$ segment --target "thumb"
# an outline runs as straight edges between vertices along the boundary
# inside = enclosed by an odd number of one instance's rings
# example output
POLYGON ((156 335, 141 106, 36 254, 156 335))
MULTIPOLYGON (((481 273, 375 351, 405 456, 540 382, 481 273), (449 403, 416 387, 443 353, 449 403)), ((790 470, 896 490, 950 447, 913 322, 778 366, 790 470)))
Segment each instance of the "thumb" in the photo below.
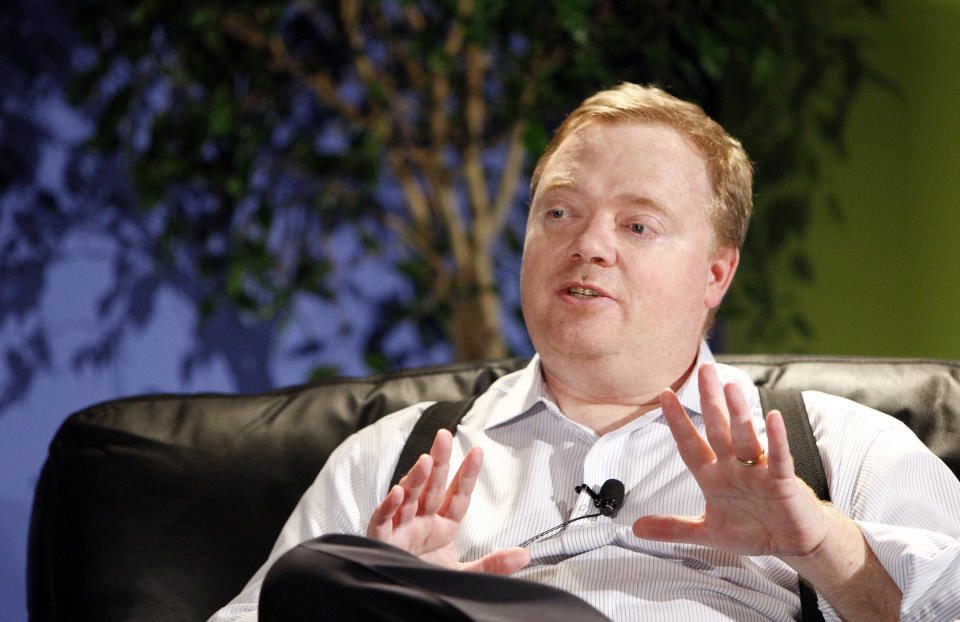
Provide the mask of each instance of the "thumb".
POLYGON ((633 525, 633 534, 639 538, 660 541, 682 542, 696 544, 709 545, 709 536, 702 517, 667 516, 663 515, 652 515, 639 518, 633 525))
POLYGON ((512 574, 530 563, 530 554, 526 549, 519 547, 509 547, 489 554, 475 561, 461 564, 460 569, 467 571, 506 575, 512 574))

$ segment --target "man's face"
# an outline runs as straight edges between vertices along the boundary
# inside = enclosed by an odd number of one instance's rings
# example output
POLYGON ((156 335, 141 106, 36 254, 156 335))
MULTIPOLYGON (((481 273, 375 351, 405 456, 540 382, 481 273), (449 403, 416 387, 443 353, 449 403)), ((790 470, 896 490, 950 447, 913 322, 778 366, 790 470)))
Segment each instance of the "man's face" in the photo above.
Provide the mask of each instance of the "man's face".
POLYGON ((664 372, 685 371, 694 358, 708 310, 720 302, 736 266, 737 251, 726 247, 715 250, 714 234, 706 213, 713 198, 705 160, 679 133, 665 125, 634 122, 622 123, 594 122, 580 128, 566 138, 547 163, 529 214, 521 271, 521 304, 531 339, 545 363, 599 358, 636 367, 636 373, 665 365, 664 372))

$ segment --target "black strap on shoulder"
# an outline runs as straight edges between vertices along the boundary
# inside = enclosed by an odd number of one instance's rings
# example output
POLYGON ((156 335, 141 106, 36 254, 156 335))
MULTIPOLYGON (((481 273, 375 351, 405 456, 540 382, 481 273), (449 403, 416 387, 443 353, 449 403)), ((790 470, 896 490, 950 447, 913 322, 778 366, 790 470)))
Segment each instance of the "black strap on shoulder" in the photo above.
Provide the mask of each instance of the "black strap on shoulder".
POLYGON ((794 461, 796 475, 809 485, 821 500, 831 501, 822 460, 811 428, 801 392, 796 390, 773 390, 760 388, 760 396, 762 408, 765 413, 775 409, 781 411, 787 431, 790 448, 794 461))
POLYGON ((444 428, 454 433, 459 422, 470 408, 477 396, 475 396, 461 401, 445 401, 437 402, 429 407, 423 412, 410 434, 402 450, 390 484, 391 489, 410 470, 420 456, 425 453, 429 453, 438 429, 444 428))
MULTIPOLYGON (((830 496, 822 460, 812 430, 801 392, 797 390, 775 390, 759 387, 762 411, 766 413, 775 409, 781 412, 786 428, 790 450, 794 461, 794 469, 797 476, 810 486, 821 500, 830 501, 830 496)), ((825 622, 819 607, 816 592, 806 580, 800 577, 801 619, 805 622, 825 622)))

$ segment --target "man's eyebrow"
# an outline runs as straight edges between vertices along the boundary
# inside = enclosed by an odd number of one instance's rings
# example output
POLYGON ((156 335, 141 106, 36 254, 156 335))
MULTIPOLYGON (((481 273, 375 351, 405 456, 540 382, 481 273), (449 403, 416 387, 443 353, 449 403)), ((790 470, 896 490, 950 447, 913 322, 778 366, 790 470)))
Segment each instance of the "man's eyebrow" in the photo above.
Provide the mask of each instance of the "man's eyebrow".
MULTIPOLYGON (((669 216, 671 212, 667 207, 651 198, 643 195, 631 194, 621 194, 613 198, 616 203, 639 207, 656 212, 664 216, 669 216)), ((577 191, 581 188, 573 175, 561 173, 553 176, 542 186, 536 190, 536 199, 555 191, 561 190, 577 191)))
POLYGON ((569 173, 562 173, 551 176, 546 184, 537 190, 537 196, 556 190, 570 190, 575 191, 580 187, 573 175, 569 173))
POLYGON ((621 195, 616 197, 616 201, 620 203, 632 205, 655 211, 664 215, 669 215, 670 211, 667 207, 656 201, 648 197, 640 195, 626 194, 628 195, 621 195))

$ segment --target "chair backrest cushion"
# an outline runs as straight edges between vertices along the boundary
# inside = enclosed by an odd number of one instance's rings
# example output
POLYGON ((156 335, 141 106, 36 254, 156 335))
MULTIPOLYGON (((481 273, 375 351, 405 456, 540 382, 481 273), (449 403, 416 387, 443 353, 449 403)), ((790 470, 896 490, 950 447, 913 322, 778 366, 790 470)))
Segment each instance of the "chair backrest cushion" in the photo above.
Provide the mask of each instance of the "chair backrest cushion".
MULTIPOLYGON (((497 378, 525 365, 525 360, 511 359, 433 367, 292 387, 258 395, 156 395, 122 399, 92 406, 69 417, 55 436, 35 494, 28 557, 28 607, 31 620, 203 620, 235 595, 265 558, 285 520, 332 450, 350 433, 403 406, 426 400, 453 400, 481 392, 497 378)), ((903 419, 956 472, 960 472, 960 371, 959 362, 796 356, 729 356, 721 359, 747 370, 757 383, 779 388, 810 388, 843 395, 903 419)))

